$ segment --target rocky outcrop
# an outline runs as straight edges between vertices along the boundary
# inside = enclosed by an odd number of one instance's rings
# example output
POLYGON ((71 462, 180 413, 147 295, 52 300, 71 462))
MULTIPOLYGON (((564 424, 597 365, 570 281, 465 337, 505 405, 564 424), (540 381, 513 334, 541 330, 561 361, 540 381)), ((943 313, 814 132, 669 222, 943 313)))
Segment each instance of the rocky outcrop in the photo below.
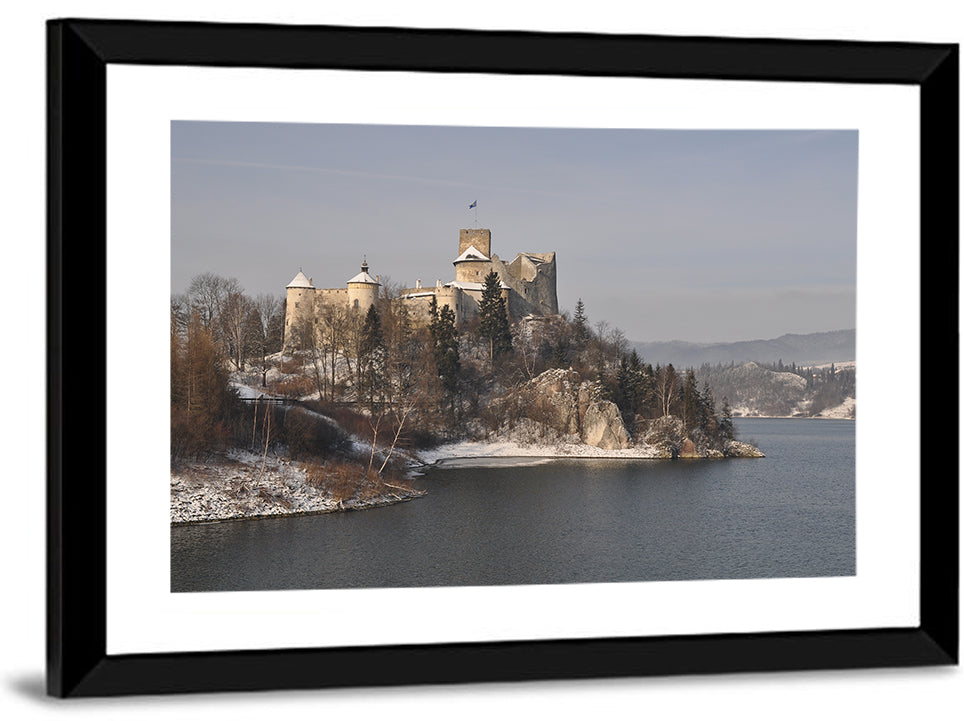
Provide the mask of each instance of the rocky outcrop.
POLYGON ((507 426, 529 424, 558 436, 577 436, 583 443, 603 450, 644 449, 649 446, 653 454, 647 457, 677 458, 763 457, 763 453, 750 444, 710 437, 699 431, 688 432, 681 418, 666 416, 652 420, 638 419, 631 435, 616 404, 602 398, 602 390, 598 382, 584 381, 575 370, 551 369, 531 380, 520 389, 504 397, 498 409, 507 426))
POLYGON ((588 404, 585 412, 580 419, 580 436, 583 442, 605 450, 623 449, 631 447, 629 435, 622 420, 618 407, 610 401, 595 401, 588 404))
POLYGON ((729 440, 724 443, 723 455, 727 457, 754 458, 760 458, 765 457, 765 454, 753 445, 743 442, 735 440, 729 440))
POLYGON ((582 380, 578 372, 572 370, 552 369, 533 379, 521 389, 517 411, 519 415, 546 426, 561 434, 579 436, 583 443, 607 450, 631 448, 630 435, 623 422, 618 407, 613 403, 601 398, 601 390, 597 383, 582 380))
POLYGON ((763 453, 753 445, 731 439, 721 441, 707 437, 698 431, 688 433, 681 418, 670 416, 665 416, 651 421, 641 421, 637 427, 638 440, 651 446, 656 449, 658 457, 667 458, 687 458, 764 457, 763 453))

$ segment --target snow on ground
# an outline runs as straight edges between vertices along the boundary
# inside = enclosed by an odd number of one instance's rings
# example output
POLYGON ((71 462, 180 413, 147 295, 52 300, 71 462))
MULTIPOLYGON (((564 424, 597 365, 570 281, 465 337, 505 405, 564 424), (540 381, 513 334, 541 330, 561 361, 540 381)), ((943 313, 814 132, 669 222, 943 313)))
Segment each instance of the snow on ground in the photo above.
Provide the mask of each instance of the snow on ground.
POLYGON ((840 362, 828 363, 811 366, 813 369, 825 370, 833 366, 837 372, 846 369, 853 369, 857 366, 855 361, 842 361, 840 362))
POLYGON ((497 440, 493 441, 462 441, 443 445, 427 451, 418 451, 418 457, 425 465, 458 460, 458 465, 507 465, 509 459, 513 459, 512 465, 528 465, 534 462, 547 462, 554 458, 562 457, 581 458, 585 457, 606 458, 658 458, 657 453, 653 447, 646 445, 634 448, 614 450, 605 450, 574 441, 568 442, 541 444, 525 444, 512 441, 497 440))
POLYGON ((442 445, 433 449, 417 452, 418 459, 425 464, 448 462, 458 459, 460 465, 489 465, 494 463, 505 466, 511 461, 515 465, 527 465, 536 462, 546 462, 557 457, 586 458, 659 458, 656 448, 645 444, 626 449, 605 450, 581 442, 577 435, 560 435, 548 432, 539 425, 522 419, 512 431, 501 431, 498 439, 476 440, 464 440, 442 445))
POLYGON ((237 392, 239 397, 243 399, 254 399, 262 397, 271 397, 270 394, 266 394, 265 392, 248 386, 236 381, 231 381, 230 384, 233 389, 237 392))
POLYGON ((248 518, 326 513, 343 510, 356 510, 385 505, 424 495, 424 491, 409 491, 399 488, 380 496, 365 500, 335 501, 324 491, 309 484, 303 465, 270 455, 265 458, 252 452, 235 450, 212 462, 184 462, 171 470, 171 523, 193 523, 248 518))
POLYGON ((798 412, 791 415, 777 416, 764 415, 754 408, 743 406, 736 406, 731 409, 733 419, 746 418, 784 418, 843 419, 854 420, 856 416, 856 402, 854 397, 849 397, 836 407, 826 409, 814 415, 809 415, 808 408, 808 402, 802 403, 798 406, 798 412))
POLYGON ((813 417, 820 418, 845 419, 854 419, 856 411, 856 402, 854 397, 848 397, 844 402, 837 406, 832 408, 825 409, 813 417))
POLYGON ((297 465, 271 456, 266 459, 250 452, 233 452, 215 462, 186 462, 171 470, 171 523, 223 520, 235 518, 328 512, 338 509, 338 505, 326 495, 307 484, 304 471, 297 465))

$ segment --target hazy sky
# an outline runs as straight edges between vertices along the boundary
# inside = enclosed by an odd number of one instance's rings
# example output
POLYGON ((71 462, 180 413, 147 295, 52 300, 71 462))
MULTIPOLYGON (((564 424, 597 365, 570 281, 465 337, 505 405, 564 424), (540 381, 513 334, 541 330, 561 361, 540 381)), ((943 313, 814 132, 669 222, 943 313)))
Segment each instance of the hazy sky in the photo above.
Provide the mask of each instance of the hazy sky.
POLYGON ((509 261, 519 252, 557 252, 559 309, 571 311, 581 297, 591 322, 604 320, 636 341, 681 340, 700 342, 747 340, 855 327, 858 133, 852 130, 754 131, 611 130, 191 122, 172 122, 172 293, 184 292, 193 276, 206 271, 237 279, 248 294, 281 293, 301 267, 317 287, 342 287, 367 255, 371 273, 407 286, 453 280, 460 228, 476 227, 476 199, 478 226, 492 229, 492 252, 509 261))

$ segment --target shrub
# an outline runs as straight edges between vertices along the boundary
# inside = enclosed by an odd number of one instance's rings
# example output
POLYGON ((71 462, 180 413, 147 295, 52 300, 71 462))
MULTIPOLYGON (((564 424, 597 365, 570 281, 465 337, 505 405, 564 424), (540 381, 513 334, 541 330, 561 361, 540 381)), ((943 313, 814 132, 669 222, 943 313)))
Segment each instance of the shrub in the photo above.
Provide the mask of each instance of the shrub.
POLYGON ((272 394, 282 396, 288 398, 299 398, 314 393, 316 389, 313 382, 309 378, 302 376, 291 376, 275 382, 270 385, 269 389, 272 394))
POLYGON ((300 374, 303 368, 303 365, 300 359, 296 358, 283 358, 278 365, 279 372, 285 375, 300 374))
POLYGON ((327 457, 342 451, 347 447, 348 438, 340 428, 300 408, 289 408, 284 415, 283 428, 284 439, 287 444, 290 455, 295 458, 327 457))

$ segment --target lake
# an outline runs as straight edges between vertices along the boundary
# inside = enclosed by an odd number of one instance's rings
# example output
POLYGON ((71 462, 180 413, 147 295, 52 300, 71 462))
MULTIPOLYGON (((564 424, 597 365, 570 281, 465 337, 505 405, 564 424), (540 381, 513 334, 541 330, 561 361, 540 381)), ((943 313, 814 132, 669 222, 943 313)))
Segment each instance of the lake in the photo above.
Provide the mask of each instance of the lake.
POLYGON ((739 438, 761 447, 766 458, 709 460, 494 459, 480 468, 479 461, 452 461, 428 469, 416 482, 429 493, 412 501, 364 511, 171 527, 171 587, 174 592, 575 583, 841 576, 855 575, 855 421, 804 419, 735 419, 739 438))

